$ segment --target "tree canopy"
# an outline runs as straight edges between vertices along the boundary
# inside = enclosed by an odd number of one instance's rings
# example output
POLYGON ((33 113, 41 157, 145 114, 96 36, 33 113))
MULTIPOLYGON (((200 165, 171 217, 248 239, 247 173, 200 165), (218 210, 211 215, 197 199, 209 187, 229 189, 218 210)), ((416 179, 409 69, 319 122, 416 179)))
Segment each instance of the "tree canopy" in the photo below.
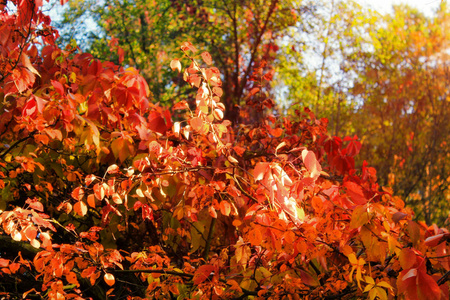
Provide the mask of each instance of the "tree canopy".
MULTIPOLYGON (((395 296, 410 299, 449 299, 450 235, 447 229, 414 220, 412 211, 390 188, 378 185, 377 171, 366 162, 360 167, 354 164, 363 146, 356 136, 338 137, 327 132, 328 119, 318 117, 309 109, 296 110, 296 118, 279 116, 271 110, 250 125, 226 120, 225 87, 221 70, 214 65, 213 55, 188 41, 180 42, 178 53, 173 53, 167 66, 175 77, 179 73, 194 96, 192 103, 183 97, 173 97, 169 108, 155 103, 146 80, 136 69, 97 59, 71 45, 61 48, 55 42, 59 32, 50 25, 50 18, 42 13, 42 1, 22 0, 1 4, 0 43, 0 145, 0 295, 14 299, 121 299, 293 299, 308 298, 339 299, 352 298, 387 299, 395 296)), ((274 72, 260 63, 252 72, 269 82, 274 72)), ((243 106, 249 111, 261 109, 260 101, 247 101, 243 106)))

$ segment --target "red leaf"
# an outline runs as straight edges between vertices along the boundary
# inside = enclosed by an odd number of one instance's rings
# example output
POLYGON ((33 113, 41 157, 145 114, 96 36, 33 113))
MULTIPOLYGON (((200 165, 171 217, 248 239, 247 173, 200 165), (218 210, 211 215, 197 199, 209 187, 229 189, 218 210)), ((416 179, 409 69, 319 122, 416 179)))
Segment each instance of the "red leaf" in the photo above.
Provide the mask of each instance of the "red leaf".
POLYGON ((8 267, 10 262, 10 261, 6 259, 0 258, 0 267, 3 268, 8 267))
POLYGON ((22 112, 22 116, 25 117, 29 116, 34 119, 37 115, 37 104, 35 99, 33 98, 28 101, 27 102, 23 108, 22 112))
POLYGON ((168 109, 163 112, 152 111, 149 115, 148 120, 148 128, 153 131, 156 132, 163 134, 169 129, 172 127, 172 122, 170 112, 168 109))
MULTIPOLYGON (((118 47, 117 51, 119 58, 118 57, 119 61, 119 65, 120 63, 121 65, 124 60, 124 53, 125 55, 123 48, 119 47, 118 47)), ((65 0, 63 1, 67 1, 69 0, 65 0)))
POLYGON ((198 50, 189 42, 185 42, 181 45, 181 49, 184 51, 190 50, 194 53, 198 50))
POLYGON ((429 246, 430 247, 434 247, 438 245, 441 241, 445 234, 440 234, 432 236, 431 236, 425 239, 425 245, 429 246))
POLYGON ((55 89, 60 95, 64 95, 64 89, 63 85, 59 82, 54 80, 51 80, 51 83, 52 85, 55 89))
POLYGON ((365 197, 361 186, 355 183, 350 181, 346 181, 343 185, 346 189, 348 194, 351 198, 354 203, 359 205, 363 205, 367 203, 367 199, 365 197))
POLYGON ((441 296, 441 291, 437 283, 431 276, 426 273, 426 268, 419 268, 418 272, 417 285, 417 294, 419 299, 436 300, 442 299, 441 296))
POLYGON ((359 153, 362 146, 362 144, 358 141, 358 137, 356 135, 352 138, 348 137, 344 138, 344 141, 350 141, 346 149, 346 154, 350 156, 354 156, 358 154, 359 153))
POLYGON ((181 110, 188 109, 189 107, 188 103, 186 102, 188 101, 183 100, 175 104, 172 108, 174 110, 181 110))
POLYGON ((204 282, 216 269, 214 266, 210 265, 203 265, 202 267, 201 265, 195 273, 193 279, 194 284, 197 285, 198 285, 204 282))

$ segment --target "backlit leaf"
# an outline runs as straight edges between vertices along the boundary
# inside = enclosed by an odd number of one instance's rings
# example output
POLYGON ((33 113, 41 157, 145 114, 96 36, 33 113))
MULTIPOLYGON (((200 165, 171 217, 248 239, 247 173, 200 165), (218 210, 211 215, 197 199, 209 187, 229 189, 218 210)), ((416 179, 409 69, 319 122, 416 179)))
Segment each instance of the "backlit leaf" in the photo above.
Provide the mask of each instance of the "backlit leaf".
POLYGON ((87 212, 88 208, 86 204, 82 201, 78 201, 78 202, 74 204, 73 208, 74 212, 80 216, 85 216, 87 212))
POLYGON ((171 69, 175 71, 176 69, 179 72, 181 72, 182 69, 181 64, 179 60, 180 59, 173 59, 170 64, 171 69))
POLYGON ((225 200, 222 200, 220 203, 220 210, 223 215, 228 216, 230 215, 231 210, 231 206, 229 202, 225 200))
POLYGON ((106 283, 110 286, 113 286, 115 283, 115 278, 113 274, 109 273, 105 273, 104 275, 104 279, 106 283))

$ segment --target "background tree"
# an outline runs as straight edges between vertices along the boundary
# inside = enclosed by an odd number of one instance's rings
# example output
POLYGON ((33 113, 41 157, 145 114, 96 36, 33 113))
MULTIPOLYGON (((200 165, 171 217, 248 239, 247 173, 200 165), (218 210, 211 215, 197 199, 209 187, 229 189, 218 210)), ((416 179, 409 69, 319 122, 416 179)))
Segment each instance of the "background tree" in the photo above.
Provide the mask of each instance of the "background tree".
POLYGON ((276 100, 285 107, 286 113, 295 117, 295 110, 306 106, 311 108, 315 113, 329 120, 329 130, 335 134, 350 134, 354 128, 351 116, 358 106, 358 102, 348 95, 356 75, 353 69, 349 67, 347 57, 365 47, 370 46, 370 42, 364 35, 368 28, 374 25, 379 15, 375 12, 365 8, 352 1, 323 1, 318 9, 307 21, 308 30, 306 34, 302 27, 292 26, 289 32, 287 42, 282 46, 282 50, 277 67, 277 77, 274 83, 282 92, 276 100))
MULTIPOLYGON (((124 63, 135 67, 141 71, 156 99, 162 103, 169 103, 174 96, 186 96, 189 89, 181 88, 183 81, 181 76, 175 76, 167 66, 181 42, 187 40, 200 47, 207 47, 210 51, 215 66, 222 71, 223 91, 223 101, 227 109, 227 117, 236 122, 239 114, 239 106, 248 101, 264 102, 265 106, 271 108, 274 104, 269 95, 270 85, 264 84, 261 72, 269 73, 278 48, 276 42, 283 37, 287 28, 295 23, 310 11, 312 5, 283 0, 265 1, 219 1, 215 0, 197 1, 174 1, 108 1, 99 5, 96 1, 71 1, 64 14, 63 28, 72 30, 77 27, 81 18, 88 15, 92 16, 100 30, 93 30, 88 42, 88 49, 95 57, 112 59, 118 62, 115 53, 111 56, 109 44, 113 38, 124 51, 124 63), (256 88, 260 88, 261 92, 256 94, 256 88)), ((66 41, 74 36, 66 34, 66 41)), ((248 112, 244 116, 249 117, 248 112)))
MULTIPOLYGON (((449 213, 446 178, 450 175, 447 166, 448 149, 446 139, 449 133, 447 100, 448 96, 448 7, 444 2, 434 16, 428 17, 406 6, 396 6, 393 15, 381 15, 348 1, 332 1, 316 13, 314 20, 316 32, 304 37, 293 28, 291 38, 295 43, 287 43, 277 70, 279 74, 276 83, 282 92, 277 100, 290 108, 285 112, 295 117, 295 110, 302 105, 311 107, 315 112, 328 119, 330 131, 337 135, 357 135, 361 138, 363 157, 369 157, 379 172, 380 182, 391 186, 414 207, 418 218, 443 224, 449 213)), ((363 164, 361 159, 356 164, 363 164)))
POLYGON ((448 120, 450 111, 448 104, 450 76, 448 69, 449 13, 448 8, 444 2, 433 17, 426 17, 417 11, 406 6, 396 6, 393 15, 387 15, 368 32, 372 47, 370 51, 359 51, 349 59, 351 67, 358 75, 351 93, 356 101, 361 100, 362 104, 353 116, 355 133, 362 138, 364 156, 370 157, 379 172, 381 182, 390 185, 412 205, 416 208, 417 216, 429 222, 434 221, 443 222, 449 215, 447 179, 450 175, 448 167, 449 148, 447 141, 450 131, 448 120))

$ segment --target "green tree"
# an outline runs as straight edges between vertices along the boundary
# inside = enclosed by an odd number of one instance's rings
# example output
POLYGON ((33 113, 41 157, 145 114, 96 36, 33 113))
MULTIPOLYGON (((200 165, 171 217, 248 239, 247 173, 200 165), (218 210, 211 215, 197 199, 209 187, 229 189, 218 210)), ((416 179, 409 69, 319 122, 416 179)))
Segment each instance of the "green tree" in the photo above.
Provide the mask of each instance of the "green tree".
MULTIPOLYGON (((157 101, 169 104, 173 98, 181 95, 188 96, 185 88, 179 89, 183 82, 181 76, 175 76, 168 67, 171 58, 178 53, 181 42, 187 40, 199 47, 208 48, 215 66, 222 71, 224 102, 229 111, 228 117, 233 120, 238 120, 239 108, 233 105, 242 105, 247 101, 261 102, 267 99, 270 86, 261 82, 264 73, 270 72, 275 55, 278 51, 277 41, 284 36, 286 29, 309 12, 309 6, 285 0, 258 1, 210 0, 187 1, 169 0, 162 1, 146 0, 136 1, 109 1, 99 4, 95 1, 70 1, 69 6, 64 12, 63 28, 73 28, 73 24, 78 24, 80 18, 91 15, 100 30, 93 31, 89 43, 89 50, 96 58, 111 59, 118 62, 117 51, 110 51, 111 38, 124 50, 124 64, 136 67, 141 71, 157 101), (257 95, 248 93, 255 87, 261 87, 262 92, 257 95)), ((268 107, 273 106, 273 101, 266 101, 268 107)), ((69 34, 63 35, 67 41, 71 33, 66 30, 69 34)))

